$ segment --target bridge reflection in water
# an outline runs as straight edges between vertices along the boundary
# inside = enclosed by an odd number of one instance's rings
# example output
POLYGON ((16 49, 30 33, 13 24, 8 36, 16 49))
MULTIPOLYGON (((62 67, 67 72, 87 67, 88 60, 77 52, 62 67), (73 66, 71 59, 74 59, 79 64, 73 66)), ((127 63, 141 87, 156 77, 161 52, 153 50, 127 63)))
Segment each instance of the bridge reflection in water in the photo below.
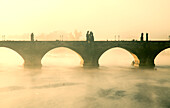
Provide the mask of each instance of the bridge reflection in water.
POLYGON ((159 53, 168 48, 170 48, 170 42, 168 41, 99 41, 89 42, 91 43, 84 41, 1 41, 0 43, 0 47, 4 47, 9 48, 15 51, 16 52, 23 58, 25 67, 26 66, 37 66, 41 67, 42 65, 41 61, 45 54, 49 52, 51 50, 60 47, 64 47, 72 50, 78 54, 82 59, 82 65, 85 67, 98 67, 99 65, 98 61, 103 53, 112 48, 120 48, 124 49, 130 53, 134 58, 134 63, 140 67, 154 67, 155 65, 154 60, 159 53))

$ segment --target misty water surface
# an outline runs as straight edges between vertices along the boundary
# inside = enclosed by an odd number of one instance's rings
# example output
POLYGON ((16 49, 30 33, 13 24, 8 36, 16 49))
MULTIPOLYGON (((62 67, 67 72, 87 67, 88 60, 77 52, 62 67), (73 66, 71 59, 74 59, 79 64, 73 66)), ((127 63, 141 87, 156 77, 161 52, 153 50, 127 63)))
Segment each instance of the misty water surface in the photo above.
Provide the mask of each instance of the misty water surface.
POLYGON ((101 67, 92 69, 83 68, 79 66, 80 58, 73 51, 60 49, 56 49, 50 52, 44 57, 42 61, 43 67, 40 69, 33 69, 23 68, 22 64, 23 62, 21 57, 11 50, 3 49, 4 53, 1 54, 0 69, 0 108, 170 108, 170 65, 169 60, 170 56, 167 56, 167 54, 160 54, 158 58, 156 58, 156 69, 144 69, 134 68, 131 64, 133 58, 127 51, 120 49, 113 49, 104 54, 99 61, 101 67))

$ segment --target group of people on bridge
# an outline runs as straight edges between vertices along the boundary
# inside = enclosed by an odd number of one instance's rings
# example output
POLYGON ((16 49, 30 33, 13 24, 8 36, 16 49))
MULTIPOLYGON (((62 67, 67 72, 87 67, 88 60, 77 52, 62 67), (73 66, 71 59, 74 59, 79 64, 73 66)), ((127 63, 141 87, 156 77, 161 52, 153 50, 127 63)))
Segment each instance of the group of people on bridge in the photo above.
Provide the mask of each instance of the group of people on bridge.
MULTIPOLYGON (((144 33, 141 33, 140 41, 144 41, 144 33)), ((148 33, 146 33, 146 41, 148 41, 148 33)))
POLYGON ((91 30, 90 34, 88 30, 86 36, 86 41, 89 42, 93 42, 94 40, 93 32, 91 30))

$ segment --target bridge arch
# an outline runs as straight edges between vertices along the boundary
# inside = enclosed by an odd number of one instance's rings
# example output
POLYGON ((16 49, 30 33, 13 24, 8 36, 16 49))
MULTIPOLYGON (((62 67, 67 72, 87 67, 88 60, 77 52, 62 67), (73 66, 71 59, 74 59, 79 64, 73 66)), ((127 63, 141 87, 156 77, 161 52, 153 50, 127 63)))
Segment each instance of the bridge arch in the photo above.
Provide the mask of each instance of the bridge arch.
MULTIPOLYGON (((140 62, 139 58, 133 53, 124 48, 120 47, 112 47, 110 48, 109 48, 104 51, 103 52, 99 57, 99 63, 102 64, 101 61, 103 56, 105 56, 105 54, 109 52, 110 54, 110 51, 114 50, 118 50, 115 52, 120 53, 118 52, 123 52, 125 55, 125 53, 130 55, 131 59, 132 59, 130 63, 134 62, 132 63, 135 63, 132 65, 137 66, 139 66, 140 62)), ((110 61, 110 58, 109 59, 110 61)), ((115 62, 116 62, 116 61, 115 60, 115 62)))
POLYGON ((25 61, 23 57, 19 52, 12 48, 4 46, 0 46, 0 51, 1 53, 0 54, 1 58, 0 56, 0 61, 4 61, 2 62, 1 62, 2 64, 5 60, 5 62, 10 65, 16 64, 20 64, 18 65, 23 64, 24 64, 25 61))
POLYGON ((155 55, 154 62, 156 66, 161 65, 166 65, 170 66, 170 63, 167 62, 170 61, 170 56, 169 58, 170 54, 170 47, 166 47, 166 48, 159 50, 157 54, 155 55))
MULTIPOLYGON (((47 51, 46 52, 42 57, 41 62, 41 64, 44 64, 42 65, 46 64, 46 59, 45 61, 46 57, 52 56, 51 57, 51 58, 54 57, 58 57, 56 56, 57 52, 59 54, 61 54, 57 56, 59 56, 58 60, 59 58, 60 60, 64 58, 61 57, 66 57, 67 59, 68 55, 73 55, 75 56, 76 54, 79 59, 80 57, 80 65, 83 65, 84 61, 83 57, 76 51, 74 49, 67 47, 61 47, 63 46, 59 47, 52 48, 47 51), (67 55, 68 52, 70 54, 67 55), (48 54, 52 53, 51 54, 51 55, 48 54), (62 54, 64 54, 64 55, 60 55, 62 54)), ((72 57, 74 56, 70 56, 72 57)))

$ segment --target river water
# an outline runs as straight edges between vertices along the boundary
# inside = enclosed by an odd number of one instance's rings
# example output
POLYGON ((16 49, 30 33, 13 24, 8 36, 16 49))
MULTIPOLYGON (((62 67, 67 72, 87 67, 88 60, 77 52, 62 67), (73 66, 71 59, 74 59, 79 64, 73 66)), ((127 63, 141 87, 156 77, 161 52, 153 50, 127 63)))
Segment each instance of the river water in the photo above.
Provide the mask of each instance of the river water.
POLYGON ((63 56, 55 54, 57 55, 47 55, 46 60, 42 61, 43 67, 40 69, 31 69, 25 68, 20 64, 13 63, 9 64, 4 62, 0 64, 0 108, 170 108, 170 63, 164 61, 170 56, 161 56, 158 61, 155 69, 141 69, 133 67, 130 64, 131 56, 120 56, 119 54, 111 59, 111 56, 105 57, 100 60, 101 67, 88 69, 89 68, 82 68, 79 64, 79 58, 75 58, 70 54, 63 56))

